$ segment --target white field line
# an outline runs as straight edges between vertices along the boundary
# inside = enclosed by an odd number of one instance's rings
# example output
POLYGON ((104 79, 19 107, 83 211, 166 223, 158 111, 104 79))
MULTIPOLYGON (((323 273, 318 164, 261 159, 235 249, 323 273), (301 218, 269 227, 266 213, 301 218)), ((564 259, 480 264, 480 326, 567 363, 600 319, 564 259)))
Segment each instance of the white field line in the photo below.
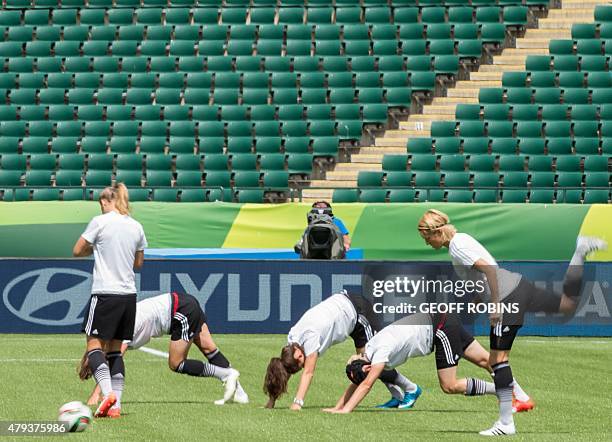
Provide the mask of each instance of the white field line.
POLYGON ((140 347, 139 350, 144 352, 150 354, 164 358, 168 358, 169 354, 166 352, 161 351, 154 349, 146 347, 140 347))

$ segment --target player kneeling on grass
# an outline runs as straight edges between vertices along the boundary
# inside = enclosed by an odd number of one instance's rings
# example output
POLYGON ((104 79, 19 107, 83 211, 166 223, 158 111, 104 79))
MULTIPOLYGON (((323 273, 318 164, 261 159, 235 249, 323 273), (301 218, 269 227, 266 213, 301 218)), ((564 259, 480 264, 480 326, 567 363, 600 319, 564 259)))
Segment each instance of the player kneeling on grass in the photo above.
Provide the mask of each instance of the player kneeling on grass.
MULTIPOLYGON (((264 384, 264 391, 269 397, 266 408, 273 408, 277 399, 286 392, 289 377, 304 369, 291 409, 296 410, 301 409, 315 371, 317 360, 330 346, 344 341, 350 336, 354 341, 357 353, 361 353, 365 345, 380 328, 372 307, 366 299, 358 295, 350 295, 345 291, 333 295, 304 313, 300 319, 290 330, 288 336, 288 344, 282 348, 280 357, 272 358, 267 368, 264 384)), ((379 377, 394 397, 380 408, 409 408, 413 406, 421 392, 420 388, 395 370, 383 370, 379 377)))
MULTIPOLYGON (((217 405, 232 400, 238 403, 248 403, 248 396, 238 381, 239 372, 231 367, 230 363, 217 347, 214 342, 206 322, 206 316, 196 298, 190 295, 175 292, 163 294, 137 302, 134 335, 132 341, 125 341, 122 347, 122 353, 129 349, 136 349, 145 345, 154 337, 170 334, 169 356, 168 361, 170 369, 178 373, 202 377, 214 377, 225 383, 225 391, 223 399, 216 401, 217 405), (207 359, 208 363, 186 357, 193 342, 207 359)), ((79 372, 80 379, 88 379, 89 371, 86 365, 86 358, 83 358, 79 372)), ((99 398, 99 389, 96 387, 87 404, 96 404, 99 398)), ((113 353, 109 353, 107 357, 113 357, 113 353)))
MULTIPOLYGON (((352 383, 341 397, 335 407, 323 410, 332 413, 350 413, 364 399, 382 372, 405 363, 409 358, 429 355, 434 347, 439 382, 443 391, 448 394, 462 394, 469 396, 495 394, 494 383, 472 378, 457 379, 456 373, 458 362, 462 357, 491 373, 491 369, 488 364, 489 355, 484 349, 463 326, 456 314, 438 315, 417 314, 403 318, 384 328, 366 344, 364 354, 352 356, 346 367, 346 374, 352 383)), ((519 385, 515 381, 515 388, 521 391, 519 385)))

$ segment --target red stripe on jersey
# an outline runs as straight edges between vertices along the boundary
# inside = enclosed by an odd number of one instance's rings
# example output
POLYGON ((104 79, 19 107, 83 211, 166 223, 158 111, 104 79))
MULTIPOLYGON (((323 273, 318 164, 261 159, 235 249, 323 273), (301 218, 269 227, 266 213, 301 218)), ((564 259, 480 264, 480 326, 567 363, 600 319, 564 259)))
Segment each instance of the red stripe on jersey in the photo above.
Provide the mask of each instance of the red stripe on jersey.
MULTIPOLYGON (((445 323, 447 315, 446 313, 441 313, 441 315, 438 323, 435 329, 435 331, 442 329, 445 323)), ((434 333, 435 335, 435 332, 434 333)))
POLYGON ((172 310, 172 317, 174 317, 177 311, 178 307, 178 295, 176 292, 172 292, 173 303, 172 310))

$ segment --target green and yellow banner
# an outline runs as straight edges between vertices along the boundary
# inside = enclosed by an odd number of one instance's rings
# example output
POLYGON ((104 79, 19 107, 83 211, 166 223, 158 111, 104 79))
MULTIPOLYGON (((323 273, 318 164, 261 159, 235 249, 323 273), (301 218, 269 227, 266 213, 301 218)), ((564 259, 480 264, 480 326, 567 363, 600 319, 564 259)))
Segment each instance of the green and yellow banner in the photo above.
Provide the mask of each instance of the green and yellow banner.
MULTIPOLYGON (((334 214, 342 219, 350 232, 353 247, 363 248, 366 259, 425 260, 445 260, 449 256, 444 250, 436 251, 426 246, 416 230, 417 221, 429 207, 445 211, 459 231, 471 234, 484 244, 498 260, 569 260, 573 251, 577 234, 597 235, 612 243, 612 205, 481 204, 423 203, 401 204, 355 204, 334 204, 334 214)), ((198 203, 181 203, 137 202, 132 204, 134 218, 143 224, 150 248, 292 248, 304 230, 310 205, 298 203, 276 205, 258 204, 198 203)), ((70 257, 72 247, 92 217, 101 213, 98 202, 20 202, 0 203, 0 257, 70 257)), ((593 255, 592 259, 598 261, 612 261, 612 250, 593 255)))

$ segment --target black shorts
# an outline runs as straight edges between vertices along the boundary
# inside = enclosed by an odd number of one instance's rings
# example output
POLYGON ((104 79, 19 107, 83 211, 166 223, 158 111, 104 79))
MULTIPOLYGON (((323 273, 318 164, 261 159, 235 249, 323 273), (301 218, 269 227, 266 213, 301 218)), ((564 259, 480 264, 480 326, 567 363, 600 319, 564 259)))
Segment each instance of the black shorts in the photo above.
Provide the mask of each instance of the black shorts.
POLYGON ((514 304, 518 306, 518 312, 514 313, 504 313, 502 316, 502 322, 496 326, 490 328, 490 348, 496 350, 511 350, 515 338, 524 321, 524 315, 528 312, 544 312, 555 313, 559 312, 561 296, 550 290, 542 289, 537 287, 532 283, 523 277, 516 288, 507 297, 502 300, 502 305, 514 304))
POLYGON ((377 315, 374 313, 372 305, 367 299, 360 295, 350 294, 345 294, 353 305, 357 313, 357 321, 355 327, 350 335, 354 342, 356 348, 362 348, 381 328, 381 324, 377 315))
POLYGON ((88 336, 97 337, 105 341, 116 340, 133 340, 136 309, 136 294, 122 295, 118 295, 92 294, 84 317, 81 331, 86 333, 88 336))
POLYGON ((466 348, 474 341, 474 337, 465 329, 458 316, 453 314, 448 314, 441 328, 435 330, 436 324, 434 324, 434 337, 435 357, 437 370, 453 367, 458 365, 459 361, 463 356, 466 348))
POLYGON ((183 340, 188 342, 201 332, 202 327, 206 322, 207 318, 196 298, 188 294, 176 293, 172 293, 172 316, 170 328, 171 341, 183 340))

